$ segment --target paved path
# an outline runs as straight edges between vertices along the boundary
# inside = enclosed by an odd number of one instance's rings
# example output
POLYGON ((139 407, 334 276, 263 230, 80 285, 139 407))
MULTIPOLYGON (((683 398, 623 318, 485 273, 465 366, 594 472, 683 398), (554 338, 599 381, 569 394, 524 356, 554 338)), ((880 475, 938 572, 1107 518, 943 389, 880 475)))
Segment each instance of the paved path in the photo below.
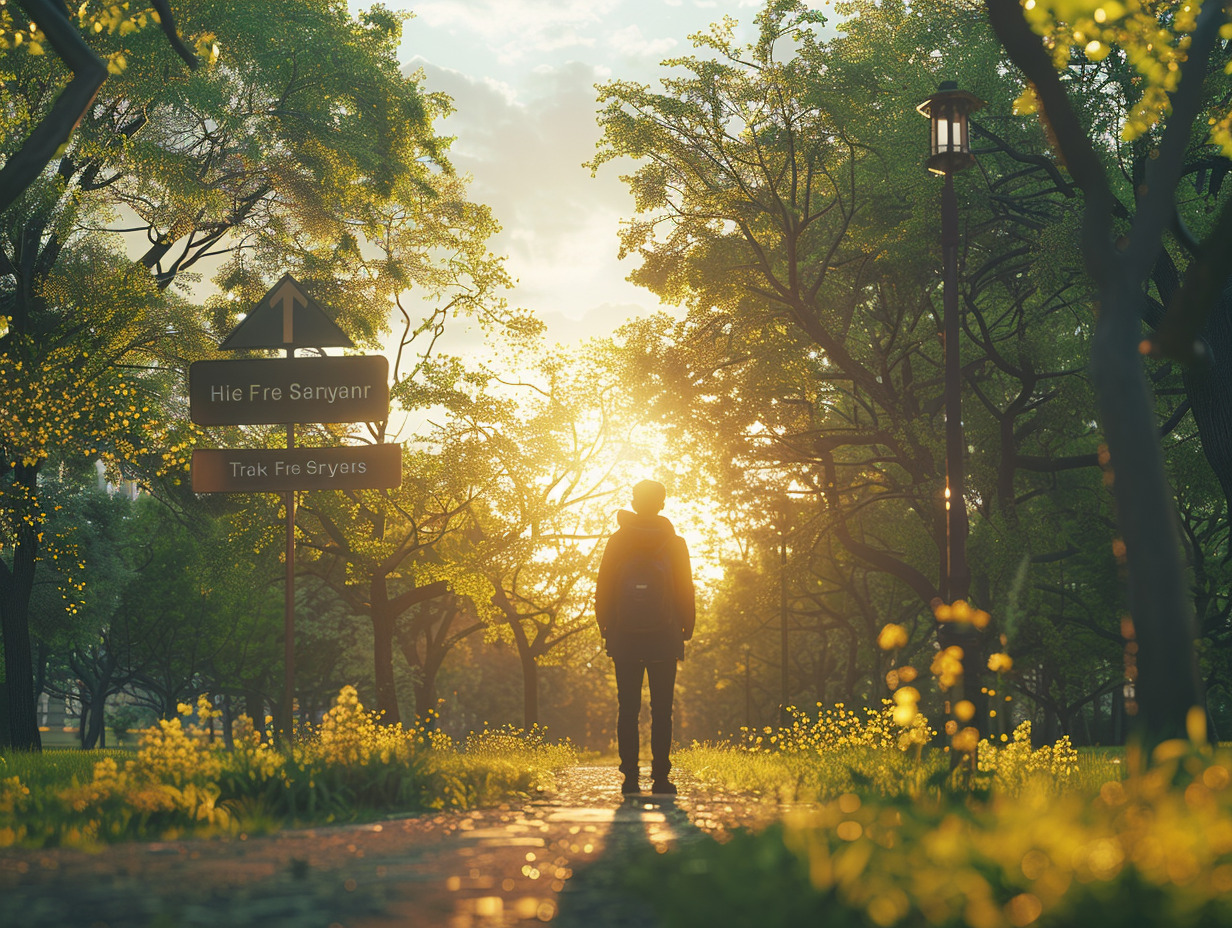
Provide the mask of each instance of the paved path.
POLYGON ((774 805, 700 787, 681 774, 679 797, 643 796, 621 801, 618 770, 611 767, 576 767, 562 773, 557 790, 523 806, 390 819, 378 824, 305 829, 264 837, 116 845, 96 854, 66 849, 42 851, 0 850, 0 925, 27 928, 181 928, 201 926, 284 928, 491 928, 548 923, 566 928, 628 928, 657 925, 652 912, 620 888, 613 865, 648 847, 665 849, 739 826, 758 827, 775 816, 774 805))

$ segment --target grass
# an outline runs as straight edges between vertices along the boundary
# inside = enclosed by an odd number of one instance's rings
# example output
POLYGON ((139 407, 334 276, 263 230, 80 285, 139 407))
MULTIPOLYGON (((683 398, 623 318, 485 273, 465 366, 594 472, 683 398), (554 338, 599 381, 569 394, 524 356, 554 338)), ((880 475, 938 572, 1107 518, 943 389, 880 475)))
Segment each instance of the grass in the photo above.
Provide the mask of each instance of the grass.
POLYGON ((749 923, 771 928, 815 924, 832 928, 1075 928, 1089 924, 1108 928, 1211 928, 1232 924, 1232 751, 1196 741, 1167 742, 1150 759, 1116 748, 1071 749, 1066 741, 1033 749, 1023 728, 1003 744, 980 743, 978 769, 967 775, 951 773, 948 755, 925 745, 901 744, 889 737, 892 705, 881 711, 829 710, 799 721, 788 733, 749 733, 737 744, 695 745, 674 758, 698 777, 727 786, 746 784, 783 800, 813 799, 813 804, 788 811, 781 822, 759 833, 738 832, 726 843, 704 838, 666 854, 648 853, 631 863, 624 876, 628 888, 651 901, 670 928, 749 923))
POLYGON ((884 795, 897 795, 909 789, 911 784, 928 779, 941 771, 949 772, 949 758, 939 751, 925 751, 919 760, 902 752, 889 753, 865 746, 850 746, 823 755, 800 752, 754 752, 734 746, 718 744, 696 744, 673 755, 673 766, 688 771, 703 781, 713 782, 728 789, 745 791, 783 802, 804 802, 825 801, 846 793, 870 788, 884 795))
MULTIPOLYGON (((142 732, 139 751, 48 751, 41 754, 10 754, 0 759, 0 846, 93 846, 121 840, 265 832, 292 825, 364 820, 395 812, 476 807, 529 796, 551 785, 555 771, 576 762, 571 745, 549 742, 539 730, 523 734, 509 729, 477 733, 458 746, 438 732, 383 725, 360 704, 354 690, 348 686, 318 728, 306 730, 291 751, 282 751, 241 731, 233 751, 210 741, 204 728, 171 719, 142 732)), ((209 702, 198 703, 199 717, 208 721, 209 702)))
POLYGON ((119 762, 132 757, 132 752, 122 749, 108 749, 84 750, 72 748, 52 748, 37 752, 0 752, 0 779, 16 776, 26 785, 44 790, 51 790, 69 787, 75 780, 79 781, 91 779, 96 763, 106 758, 111 758, 119 762))
POLYGON ((1078 770, 1073 785, 1077 789, 1093 792, 1097 792, 1103 783, 1124 779, 1128 772, 1127 750, 1123 747, 1095 746, 1077 748, 1078 756, 1078 770))

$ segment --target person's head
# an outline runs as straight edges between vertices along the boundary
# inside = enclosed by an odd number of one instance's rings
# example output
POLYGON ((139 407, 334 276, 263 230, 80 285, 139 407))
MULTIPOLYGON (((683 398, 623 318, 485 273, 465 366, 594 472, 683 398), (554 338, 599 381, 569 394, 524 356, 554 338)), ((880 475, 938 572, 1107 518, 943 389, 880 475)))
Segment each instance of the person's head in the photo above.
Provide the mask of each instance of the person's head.
POLYGON ((663 484, 652 480, 644 480, 635 485, 632 489, 632 509, 640 515, 655 515, 663 509, 666 496, 666 490, 663 484))

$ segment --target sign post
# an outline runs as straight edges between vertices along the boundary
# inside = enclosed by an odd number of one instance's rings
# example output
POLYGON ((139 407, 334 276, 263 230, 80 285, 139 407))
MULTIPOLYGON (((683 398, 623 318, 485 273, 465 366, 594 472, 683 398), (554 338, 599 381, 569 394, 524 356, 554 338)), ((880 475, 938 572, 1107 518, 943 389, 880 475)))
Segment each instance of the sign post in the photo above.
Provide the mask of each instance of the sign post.
POLYGON ((190 418, 196 423, 206 425, 286 424, 285 449, 200 449, 193 452, 191 471, 194 492, 281 492, 285 502, 284 693, 277 730, 288 744, 294 738, 294 604, 296 491, 314 489, 396 488, 401 482, 401 447, 393 444, 323 448, 296 448, 295 423, 377 421, 389 416, 388 362, 383 356, 295 357, 296 348, 354 347, 354 343, 288 273, 272 288, 219 346, 222 350, 285 350, 285 357, 194 362, 190 368, 190 418))
MULTIPOLYGON (((289 745, 294 742, 294 692, 295 667, 294 636, 295 617, 294 610, 294 572, 296 499, 294 489, 287 489, 284 499, 285 519, 285 557, 284 640, 284 690, 281 717, 284 742, 289 745)), ((286 427, 286 448, 289 453, 295 449, 295 422, 287 422, 286 427)), ((292 330, 288 312, 283 315, 288 317, 285 330, 285 340, 292 343, 292 330)), ((285 349, 288 361, 294 359, 294 349, 293 343, 285 349)))

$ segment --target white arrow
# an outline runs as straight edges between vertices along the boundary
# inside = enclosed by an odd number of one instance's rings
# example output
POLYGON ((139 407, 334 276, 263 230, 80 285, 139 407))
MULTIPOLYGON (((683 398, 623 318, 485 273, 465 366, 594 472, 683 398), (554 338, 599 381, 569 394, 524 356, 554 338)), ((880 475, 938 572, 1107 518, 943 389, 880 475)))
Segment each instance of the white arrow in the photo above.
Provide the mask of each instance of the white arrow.
POLYGON ((289 275, 284 278, 270 295, 270 305, 276 307, 281 304, 283 319, 283 342, 289 345, 292 341, 293 311, 296 300, 307 307, 307 297, 296 285, 293 279, 289 275))

